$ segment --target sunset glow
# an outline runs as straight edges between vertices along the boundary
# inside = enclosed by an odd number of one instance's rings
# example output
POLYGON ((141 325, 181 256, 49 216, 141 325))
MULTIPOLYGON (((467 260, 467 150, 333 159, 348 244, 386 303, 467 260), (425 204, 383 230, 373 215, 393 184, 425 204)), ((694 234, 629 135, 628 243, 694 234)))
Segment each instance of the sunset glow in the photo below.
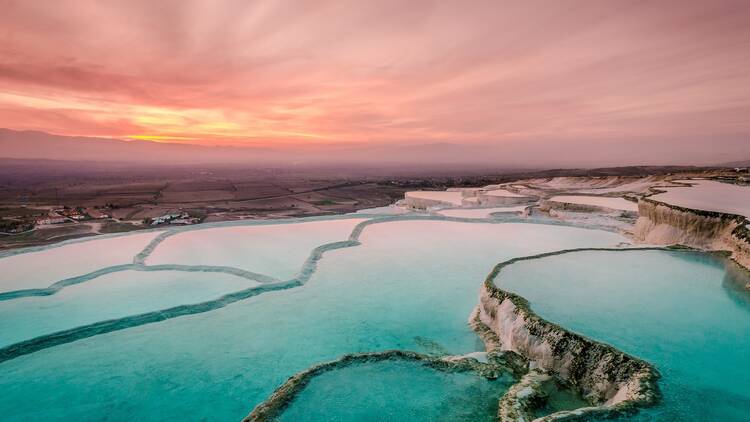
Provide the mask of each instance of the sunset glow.
POLYGON ((750 155, 750 0, 0 0, 0 422, 157 421, 433 422, 438 421, 747 421, 750 399, 750 155))
POLYGON ((289 145, 451 142, 484 144, 529 140, 553 143, 584 139, 595 141, 692 138, 735 139, 749 134, 750 96, 750 2, 697 2, 673 1, 645 2, 576 1, 554 2, 474 2, 470 8, 459 2, 248 2, 244 1, 106 2, 71 0, 58 2, 5 1, 0 22, 0 126, 61 134, 220 145, 289 145))

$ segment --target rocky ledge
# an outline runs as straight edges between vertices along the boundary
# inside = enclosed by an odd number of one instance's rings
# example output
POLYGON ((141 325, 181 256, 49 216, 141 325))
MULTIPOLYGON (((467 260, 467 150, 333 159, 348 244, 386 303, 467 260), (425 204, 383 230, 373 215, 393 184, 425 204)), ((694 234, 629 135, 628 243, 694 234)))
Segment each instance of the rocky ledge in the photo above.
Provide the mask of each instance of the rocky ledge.
POLYGON ((661 202, 648 198, 644 198, 639 201, 639 216, 634 231, 634 236, 637 240, 650 243, 673 244, 680 244, 701 249, 730 251, 733 259, 743 267, 750 268, 750 231, 747 227, 750 223, 745 217, 739 215, 710 211, 699 210, 681 207, 661 202))
POLYGON ((599 416, 630 412, 640 407, 654 405, 661 399, 657 384, 658 371, 649 363, 620 351, 613 347, 571 332, 536 315, 524 298, 496 287, 495 280, 503 268, 520 260, 536 259, 551 255, 576 251, 568 250, 509 260, 497 265, 486 279, 480 291, 480 302, 469 322, 486 343, 489 350, 514 351, 529 360, 532 371, 527 375, 501 399, 498 416, 501 421, 531 421, 537 401, 532 398, 540 393, 539 388, 545 377, 555 376, 570 386, 593 406, 571 411, 561 411, 544 417, 539 420, 585 420, 595 415, 599 416))
POLYGON ((505 375, 517 378, 526 372, 527 362, 520 356, 512 352, 498 352, 488 353, 487 363, 480 362, 474 358, 462 356, 450 356, 438 357, 400 350, 390 350, 381 352, 350 354, 333 361, 322 363, 314 366, 292 376, 271 395, 268 399, 260 403, 242 422, 257 422, 274 420, 278 418, 284 410, 308 384, 315 377, 326 372, 357 364, 380 362, 390 360, 412 361, 439 371, 448 372, 472 372, 489 379, 496 379, 505 375))

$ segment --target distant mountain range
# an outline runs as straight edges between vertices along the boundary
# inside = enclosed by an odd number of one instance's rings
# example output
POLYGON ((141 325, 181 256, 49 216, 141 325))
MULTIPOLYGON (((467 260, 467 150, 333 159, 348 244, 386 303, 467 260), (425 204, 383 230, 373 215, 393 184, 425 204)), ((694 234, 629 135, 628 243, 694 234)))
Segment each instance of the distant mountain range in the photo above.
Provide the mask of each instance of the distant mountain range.
POLYGON ((38 131, 18 131, 0 128, 0 154, 1 158, 112 162, 134 162, 146 164, 222 163, 227 164, 284 164, 288 165, 358 163, 393 165, 415 165, 468 164, 475 166, 483 164, 496 166, 501 163, 511 168, 521 168, 522 166, 498 158, 503 157, 499 149, 472 145, 468 146, 447 143, 416 145, 389 145, 301 147, 294 149, 218 146, 206 146, 190 144, 164 143, 136 140, 122 140, 105 138, 60 136, 38 131))
MULTIPOLYGON (((671 165, 714 165, 702 150, 683 152, 682 157, 674 154, 674 142, 651 143, 648 147, 639 147, 629 142, 594 143, 581 140, 573 140, 561 142, 510 141, 501 143, 473 144, 441 143, 411 144, 360 144, 309 146, 303 145, 293 148, 274 148, 211 146, 102 138, 61 136, 38 131, 19 131, 0 128, 0 158, 150 164, 225 164, 297 166, 302 165, 363 165, 387 167, 392 166, 430 168, 496 168, 509 169, 635 166, 644 165, 658 166, 671 165)), ((719 165, 728 167, 749 166, 750 161, 738 161, 719 165)), ((740 144, 739 153, 748 149, 740 144)), ((732 151, 721 151, 725 156, 732 151)))
POLYGON ((719 167, 727 167, 732 168, 743 167, 750 167, 750 160, 746 160, 742 161, 736 161, 725 163, 718 164, 719 167))
POLYGON ((166 162, 232 162, 262 160, 269 151, 251 148, 211 147, 195 145, 174 144, 135 140, 122 140, 105 138, 60 136, 36 131, 16 131, 8 129, 0 129, 0 156, 7 158, 42 159, 74 161, 88 161, 147 162, 151 163, 166 162))

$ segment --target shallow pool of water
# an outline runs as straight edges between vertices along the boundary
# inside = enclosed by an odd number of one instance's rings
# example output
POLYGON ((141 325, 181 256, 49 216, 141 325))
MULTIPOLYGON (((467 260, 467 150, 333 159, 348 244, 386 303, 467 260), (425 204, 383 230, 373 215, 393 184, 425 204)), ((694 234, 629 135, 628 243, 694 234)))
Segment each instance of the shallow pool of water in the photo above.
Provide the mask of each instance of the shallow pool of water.
POLYGON ((178 264, 231 266, 263 274, 281 279, 287 279, 295 276, 313 248, 326 243, 346 240, 354 227, 366 219, 358 218, 349 218, 317 221, 309 221, 291 224, 263 224, 229 227, 222 227, 184 231, 167 238, 157 246, 145 262, 150 265, 163 264, 178 264))
POLYGON ((109 266, 131 263, 135 255, 143 249, 160 232, 148 232, 117 236, 109 236, 92 239, 71 241, 66 244, 37 248, 38 251, 19 254, 0 258, 0 292, 10 291, 23 289, 44 288, 60 280, 81 275, 109 266))
POLYGON ((490 190, 483 193, 490 196, 510 197, 519 198, 523 198, 526 196, 509 191, 505 189, 496 189, 494 190, 490 190))
POLYGON ((736 214, 750 218, 750 186, 744 186, 708 180, 684 180, 680 182, 692 184, 690 187, 659 187, 658 189, 666 192, 654 195, 652 199, 683 207, 704 210, 736 214))
POLYGON ((374 421, 491 421, 496 420, 499 399, 513 382, 508 376, 495 380, 489 380, 472 372, 453 373, 436 370, 416 362, 384 361, 359 364, 324 373, 312 379, 280 417, 279 421, 374 421))
POLYGON ((406 199, 411 198, 424 199, 434 201, 439 201, 448 204, 461 206, 463 197, 461 191, 412 191, 406 193, 406 199))
MULTIPOLYGON (((511 257, 582 246, 613 246, 625 239, 620 235, 601 231, 536 224, 504 224, 429 221, 393 221, 368 226, 362 234, 360 246, 326 252, 309 282, 301 287, 265 293, 210 312, 185 316, 96 336, 46 349, 0 363, 0 412, 6 420, 40 419, 191 420, 239 420, 290 376, 320 362, 334 360, 343 354, 398 349, 434 354, 460 354, 484 349, 466 321, 477 300, 479 286, 493 265, 511 257)), ((304 240, 304 231, 295 232, 294 224, 288 226, 292 243, 304 240)))
POLYGON ((551 197, 550 201, 556 202, 595 206, 618 210, 637 212, 638 210, 638 204, 635 202, 629 201, 623 198, 611 197, 590 196, 572 195, 564 195, 551 197))
POLYGON ((12 300, 0 301, 0 347, 42 335, 114 318, 118 318, 180 305, 200 302, 213 299, 225 294, 259 285, 256 282, 228 274, 168 271, 151 272, 137 271, 124 271, 105 275, 87 282, 67 287, 52 296, 31 297, 12 300))
POLYGON ((497 213, 521 213, 527 208, 526 204, 521 206, 500 207, 482 208, 474 208, 460 209, 460 208, 440 210, 437 214, 449 217, 468 218, 492 218, 492 214, 497 213))
POLYGON ((710 255, 690 252, 638 251, 595 252, 586 251, 565 254, 516 263, 503 269, 496 281, 500 287, 519 294, 528 299, 533 310, 543 317, 579 333, 604 342, 653 363, 663 375, 660 384, 664 396, 663 404, 643 412, 635 419, 664 421, 687 420, 747 421, 750 407, 750 334, 750 294, 742 287, 748 282, 747 275, 734 265, 710 255))

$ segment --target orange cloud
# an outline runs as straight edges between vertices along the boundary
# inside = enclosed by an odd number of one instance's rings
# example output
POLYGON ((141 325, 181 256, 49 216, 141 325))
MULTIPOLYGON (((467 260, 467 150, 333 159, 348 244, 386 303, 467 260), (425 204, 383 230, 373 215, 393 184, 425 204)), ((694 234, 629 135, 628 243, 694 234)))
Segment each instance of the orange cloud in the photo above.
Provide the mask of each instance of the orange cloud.
POLYGON ((123 137, 154 141, 236 145, 378 144, 443 141, 488 144, 525 140, 553 143, 582 138, 596 140, 688 137, 692 138, 749 135, 750 87, 750 1, 666 1, 637 3, 588 0, 559 2, 537 1, 524 2, 476 1, 469 7, 458 2, 386 1, 358 3, 334 1, 218 1, 107 1, 64 0, 56 2, 9 2, 0 16, 0 26, 7 35, 0 38, 0 127, 49 131, 60 134, 123 137))

